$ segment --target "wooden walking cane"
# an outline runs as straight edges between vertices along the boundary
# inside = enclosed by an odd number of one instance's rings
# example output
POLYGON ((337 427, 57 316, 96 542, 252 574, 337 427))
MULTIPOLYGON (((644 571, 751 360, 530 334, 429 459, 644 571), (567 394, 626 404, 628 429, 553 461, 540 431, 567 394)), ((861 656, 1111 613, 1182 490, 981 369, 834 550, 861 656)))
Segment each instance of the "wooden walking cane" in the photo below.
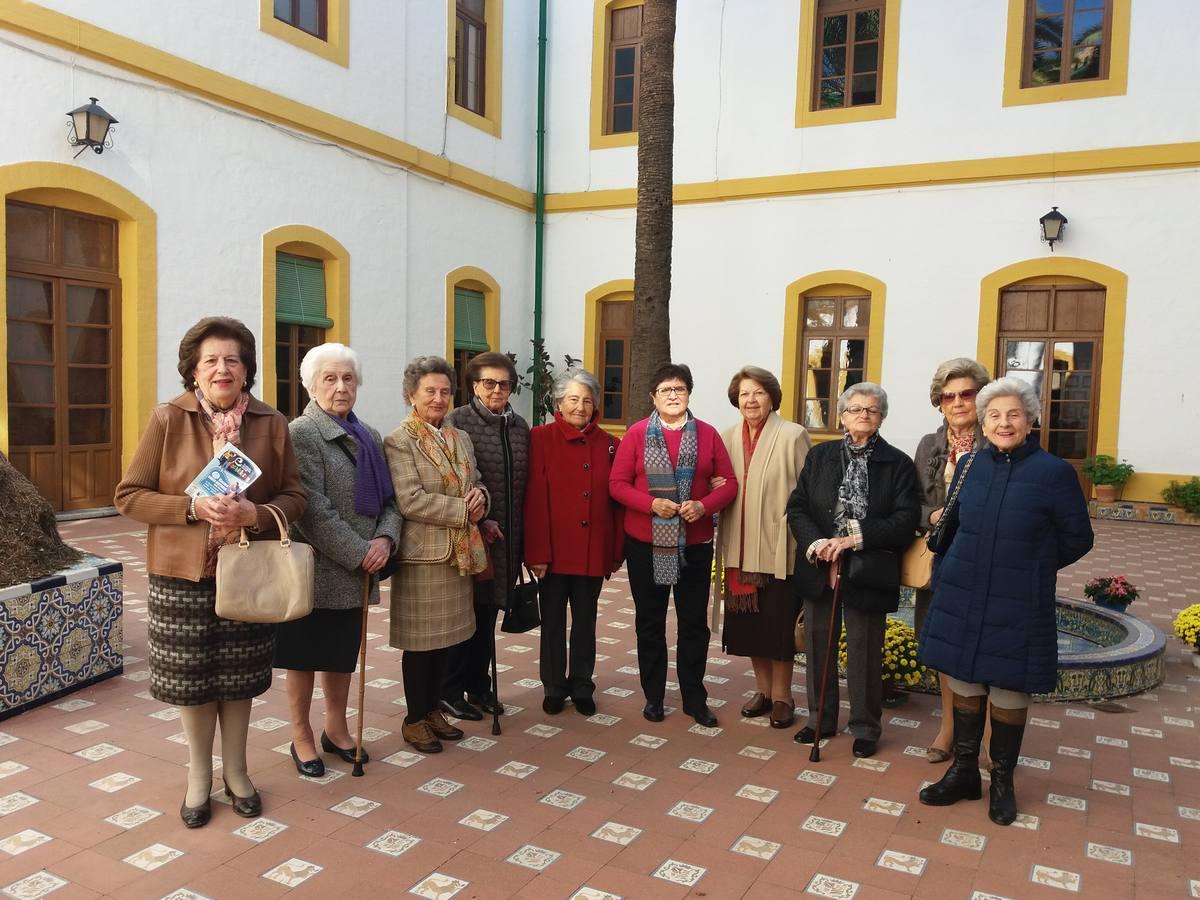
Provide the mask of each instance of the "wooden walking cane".
POLYGON ((354 766, 351 773, 353 777, 360 777, 364 774, 362 758, 362 749, 365 711, 364 707, 365 695, 365 668, 369 601, 371 578, 370 573, 364 572, 363 579, 362 618, 362 629, 359 660, 358 717, 357 737, 354 766))
POLYGON ((813 743, 809 758, 811 762, 820 762, 820 755, 821 729, 826 692, 832 655, 833 635, 837 619, 836 615, 838 607, 840 584, 840 570, 841 558, 839 557, 830 563, 830 580, 832 588, 832 601, 830 613, 830 620, 826 651, 824 662, 813 743))

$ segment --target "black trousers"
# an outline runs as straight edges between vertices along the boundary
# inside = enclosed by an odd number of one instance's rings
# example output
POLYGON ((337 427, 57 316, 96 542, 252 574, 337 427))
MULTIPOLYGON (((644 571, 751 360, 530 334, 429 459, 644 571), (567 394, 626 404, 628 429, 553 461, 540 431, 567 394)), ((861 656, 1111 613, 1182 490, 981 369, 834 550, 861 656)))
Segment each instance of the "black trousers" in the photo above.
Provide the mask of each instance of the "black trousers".
POLYGON ((548 572, 541 580, 539 595, 542 624, 540 642, 540 677, 546 697, 591 699, 595 690, 593 678, 596 653, 597 600, 603 583, 602 576, 565 575, 548 572), (569 670, 566 629, 568 604, 571 612, 569 670))
POLYGON ((448 700, 462 701, 464 693, 481 697, 491 694, 490 662, 491 656, 491 641, 494 634, 498 611, 494 604, 494 580, 490 580, 475 583, 474 598, 475 631, 471 638, 449 648, 446 672, 441 696, 448 700))
POLYGON ((654 584, 652 564, 652 545, 626 536, 625 549, 629 581, 636 611, 635 618, 640 679, 646 701, 661 704, 664 698, 667 667, 666 620, 669 600, 673 590, 677 624, 677 675, 685 713, 707 704, 707 692, 703 682, 710 638, 707 617, 713 549, 712 543, 688 545, 685 551, 685 564, 674 587, 654 584))
POLYGON ((408 712, 404 720, 405 724, 413 724, 423 720, 438 707, 450 648, 441 648, 436 650, 421 651, 405 650, 402 659, 402 675, 408 712))

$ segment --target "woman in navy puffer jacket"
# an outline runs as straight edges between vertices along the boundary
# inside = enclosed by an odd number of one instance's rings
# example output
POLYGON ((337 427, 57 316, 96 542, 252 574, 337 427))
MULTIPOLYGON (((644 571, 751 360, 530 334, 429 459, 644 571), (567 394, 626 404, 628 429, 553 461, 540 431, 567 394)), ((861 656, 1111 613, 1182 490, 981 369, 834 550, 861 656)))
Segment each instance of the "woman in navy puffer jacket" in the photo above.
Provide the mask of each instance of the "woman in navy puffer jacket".
POLYGON ((958 464, 956 483, 970 464, 957 502, 943 527, 955 529, 953 541, 936 572, 933 599, 920 640, 920 661, 948 675, 953 697, 953 764, 942 779, 919 792, 921 803, 943 805, 982 797, 978 762, 987 702, 990 698, 992 722, 989 818, 998 824, 1008 825, 1017 817, 1012 778, 1022 743, 1030 694, 1054 689, 1057 670, 1055 591, 1058 570, 1075 562, 1092 549, 1093 533, 1077 475, 1069 463, 1041 449, 1031 431, 1040 414, 1040 401, 1029 383, 1005 377, 980 390, 976 401, 983 433, 991 444, 958 464))

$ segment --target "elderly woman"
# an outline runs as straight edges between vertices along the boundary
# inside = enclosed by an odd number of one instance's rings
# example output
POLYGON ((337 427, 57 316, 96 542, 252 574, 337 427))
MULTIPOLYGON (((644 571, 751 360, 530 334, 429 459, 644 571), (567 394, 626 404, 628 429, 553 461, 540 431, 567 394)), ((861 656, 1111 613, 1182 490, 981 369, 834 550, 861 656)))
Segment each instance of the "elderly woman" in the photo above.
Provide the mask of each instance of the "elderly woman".
POLYGON ((201 319, 186 332, 179 346, 178 368, 185 392, 154 409, 125 475, 116 490, 115 502, 120 514, 148 524, 147 550, 150 692, 155 699, 178 706, 189 751, 187 790, 179 814, 188 828, 204 826, 211 817, 212 755, 216 723, 220 720, 224 786, 236 815, 254 818, 262 813, 262 801, 247 774, 246 744, 252 699, 270 688, 275 626, 224 620, 215 615, 215 575, 218 549, 237 540, 243 527, 256 539, 279 538, 275 520, 264 504, 275 504, 291 522, 299 519, 307 505, 284 416, 248 394, 256 377, 256 340, 243 323, 223 316, 201 319), (260 467, 262 475, 241 495, 190 497, 184 491, 227 441, 235 445, 260 467))
POLYGON ((509 399, 517 381, 517 371, 510 357, 498 352, 484 352, 470 359, 465 373, 473 393, 468 404, 449 412, 445 421, 469 435, 482 481, 492 499, 489 518, 480 523, 481 532, 489 548, 493 577, 476 581, 474 592, 475 631, 469 639, 451 649, 440 707, 459 719, 480 720, 483 713, 504 712, 491 689, 488 670, 497 611, 509 605, 521 558, 523 515, 530 436, 529 424, 510 406, 509 399))
POLYGON ((699 420, 687 409, 694 382, 689 367, 681 364, 665 364, 653 375, 651 396, 655 412, 630 427, 617 452, 610 477, 610 493, 624 508, 625 554, 634 606, 640 679, 646 702, 642 715, 650 722, 662 722, 667 668, 666 615, 673 590, 677 620, 677 667, 683 710, 702 726, 715 727, 718 721, 708 706, 704 679, 710 630, 706 619, 713 552, 713 516, 735 499, 737 487, 728 453, 715 428, 699 420), (720 486, 710 490, 710 478, 724 479, 720 486))
MULTIPOLYGON (((977 361, 967 358, 954 358, 939 365, 931 381, 929 397, 932 406, 944 417, 939 428, 921 439, 916 450, 915 461, 921 497, 921 529, 927 531, 938 522, 947 498, 947 490, 958 461, 979 447, 982 441, 975 404, 975 396, 990 380, 987 370, 977 361)), ((945 675, 939 675, 942 703, 939 733, 925 754, 930 763, 940 763, 949 759, 952 713, 951 693, 945 675)), ((920 636, 932 596, 932 590, 920 589, 916 591, 914 627, 920 636)))
POLYGON ((399 544, 400 520, 379 433, 357 417, 353 411, 362 377, 358 353, 340 343, 325 343, 307 351, 300 365, 300 378, 311 399, 303 413, 289 425, 309 506, 293 530, 315 550, 314 608, 309 617, 278 625, 274 666, 288 670, 286 682, 292 728, 292 758, 301 775, 320 778, 326 769, 318 754, 309 716, 316 672, 320 672, 324 701, 324 727, 320 739, 321 749, 351 763, 356 755, 346 718, 348 694, 363 634, 361 611, 365 578, 369 582, 370 604, 379 603, 379 573, 399 544))
POLYGON ((740 411, 743 420, 721 434, 738 480, 738 498, 721 513, 717 548, 725 566, 723 649, 728 654, 751 657, 757 691, 741 711, 743 716, 755 717, 770 713, 770 726, 783 729, 793 723, 795 706, 791 688, 795 653, 794 632, 801 605, 793 576, 797 544, 786 526, 786 498, 797 482, 812 441, 803 426, 782 419, 776 411, 782 399, 779 381, 767 370, 748 365, 733 375, 728 390, 729 401, 740 411))
POLYGON ((882 659, 886 614, 898 608, 900 555, 912 542, 919 516, 916 471, 911 460, 880 437, 879 429, 888 412, 887 394, 880 386, 865 381, 844 390, 836 405, 845 432, 842 440, 822 443, 810 452, 787 506, 788 523, 809 564, 798 566, 798 579, 805 604, 808 722, 793 738, 800 743, 813 743, 818 726, 822 736, 836 734, 839 705, 837 677, 821 678, 826 666, 836 662, 826 659, 829 634, 839 634, 844 621, 847 644, 847 682, 850 705, 849 730, 854 738, 852 752, 857 759, 875 755, 881 731, 882 697, 882 659), (834 608, 828 566, 840 560, 841 574, 838 608, 834 608), (822 681, 826 684, 823 702, 820 696, 822 681), (849 556, 859 556, 851 566, 849 556))
POLYGON ((595 665, 597 603, 603 580, 619 568, 622 560, 622 515, 609 496, 609 475, 619 441, 598 426, 601 386, 590 372, 574 368, 558 376, 552 389, 556 410, 553 422, 534 428, 531 435, 529 482, 525 503, 525 561, 540 580, 541 629, 540 646, 540 677, 544 689, 543 710, 550 715, 561 712, 569 696, 577 712, 587 716, 595 714, 593 670, 595 665), (568 604, 571 612, 569 664, 566 627, 568 604))
POLYGON ((953 696, 953 763, 942 779, 920 791, 920 802, 931 806, 981 798, 981 780, 978 765, 986 709, 989 705, 992 725, 989 818, 998 825, 1012 824, 1017 814, 1013 777, 1023 739, 1030 694, 1054 689, 1057 673, 1055 590, 1058 571, 1082 558, 1094 545, 1086 502, 1072 465, 1042 449, 1032 431, 1040 415, 1039 397, 1027 382, 1010 377, 994 381, 979 392, 975 403, 988 445, 958 465, 955 477, 964 479, 957 499, 942 527, 951 529, 953 540, 935 575, 934 596, 920 644, 920 661, 948 675, 953 696))
POLYGON ((464 732, 449 723, 439 708, 450 647, 469 639, 476 629, 473 607, 474 577, 485 570, 489 557, 478 526, 488 511, 489 499, 479 474, 469 436, 444 421, 453 397, 454 371, 445 358, 421 355, 405 368, 403 388, 413 412, 385 441, 385 451, 394 487, 397 506, 403 518, 399 555, 400 567, 391 584, 390 645, 404 650, 402 672, 408 711, 402 727, 402 738, 421 753, 442 752, 441 740, 461 740, 464 732))

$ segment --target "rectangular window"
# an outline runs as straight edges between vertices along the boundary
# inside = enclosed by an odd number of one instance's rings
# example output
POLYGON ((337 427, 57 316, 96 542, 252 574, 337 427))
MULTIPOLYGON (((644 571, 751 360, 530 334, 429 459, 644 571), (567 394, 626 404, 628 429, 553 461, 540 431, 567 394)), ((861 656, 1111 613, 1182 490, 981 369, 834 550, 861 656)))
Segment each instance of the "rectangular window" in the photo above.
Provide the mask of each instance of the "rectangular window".
POLYGON ((307 350, 325 341, 325 331, 334 324, 326 315, 325 269, 323 261, 279 252, 276 256, 276 348, 277 408, 290 420, 303 413, 309 398, 299 379, 299 364, 307 350))
POLYGON ((600 408, 600 421, 605 424, 627 425, 629 413, 628 391, 633 329, 633 303, 628 301, 604 301, 599 304, 600 327, 599 332, 599 361, 598 368, 602 389, 600 408))
POLYGON ((605 134, 634 133, 638 130, 640 73, 642 45, 642 5, 610 11, 609 44, 606 69, 606 85, 605 134))
POLYGON ((1025 32, 1022 77, 1023 87, 1036 87, 1107 78, 1111 23, 1111 0, 1026 0, 1025 32))
POLYGON ((879 104, 881 96, 881 75, 883 68, 883 35, 885 3, 880 0, 822 0, 817 5, 812 110, 838 109, 879 104))
POLYGON ((803 423, 811 432, 839 432, 841 428, 836 406, 838 398, 846 388, 865 380, 870 303, 868 296, 847 297, 805 297, 803 306, 804 316, 800 345, 802 361, 800 393, 803 423))
POLYGON ((486 337, 486 301, 482 292, 456 286, 454 293, 454 349, 452 362, 457 379, 454 402, 456 406, 466 405, 470 396, 470 385, 466 383, 465 367, 473 357, 491 349, 486 337))
POLYGON ((322 40, 328 40, 328 20, 327 0, 274 0, 274 18, 322 40))
POLYGON ((325 342, 325 329, 278 322, 276 331, 277 409, 289 420, 301 415, 308 404, 310 398, 299 378, 299 364, 309 350, 325 342))
POLYGON ((485 0, 456 0, 456 14, 454 103, 459 106, 481 116, 485 115, 485 88, 486 38, 485 0))

